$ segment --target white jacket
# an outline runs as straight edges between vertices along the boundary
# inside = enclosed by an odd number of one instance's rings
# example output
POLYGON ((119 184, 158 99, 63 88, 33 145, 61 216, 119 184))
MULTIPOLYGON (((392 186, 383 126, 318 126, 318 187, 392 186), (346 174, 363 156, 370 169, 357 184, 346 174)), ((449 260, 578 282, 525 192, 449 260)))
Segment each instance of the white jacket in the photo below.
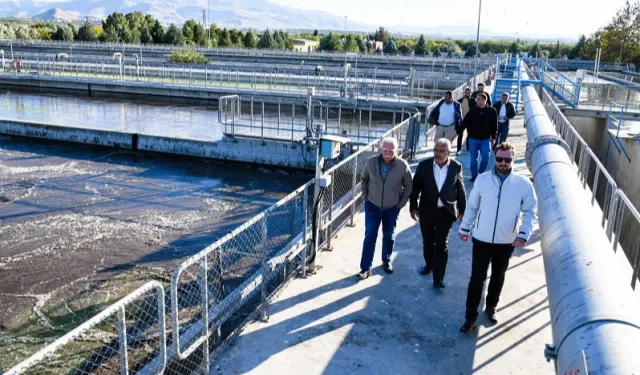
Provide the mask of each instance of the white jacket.
POLYGON ((533 186, 528 178, 511 172, 502 183, 493 169, 478 176, 471 191, 459 232, 468 236, 471 232, 472 237, 482 242, 498 244, 511 244, 517 236, 528 241, 536 219, 537 205, 537 200, 533 186))

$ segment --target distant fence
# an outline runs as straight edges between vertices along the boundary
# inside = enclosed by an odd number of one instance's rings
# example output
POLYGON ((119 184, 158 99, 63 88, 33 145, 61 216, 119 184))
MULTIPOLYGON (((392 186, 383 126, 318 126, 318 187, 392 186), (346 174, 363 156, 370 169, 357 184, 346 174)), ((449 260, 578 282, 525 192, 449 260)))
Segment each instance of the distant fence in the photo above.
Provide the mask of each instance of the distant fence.
POLYGON ((292 92, 305 92, 307 87, 313 86, 319 94, 346 96, 363 99, 392 100, 400 101, 404 98, 431 100, 439 95, 442 90, 455 88, 466 81, 462 78, 467 74, 432 74, 418 75, 416 79, 410 79, 406 76, 377 77, 377 73, 351 71, 345 79, 344 73, 330 72, 311 72, 307 70, 298 72, 282 72, 274 69, 250 70, 230 67, 201 65, 183 65, 177 64, 165 65, 116 60, 97 61, 43 59, 35 58, 22 60, 22 68, 19 72, 7 64, 0 73, 43 76, 70 79, 149 83, 163 85, 244 90, 265 93, 292 92))
POLYGON ((399 152, 407 159, 413 158, 419 145, 421 113, 416 113, 366 145, 353 147, 349 156, 333 165, 324 166, 324 174, 331 177, 332 184, 319 190, 315 200, 313 180, 305 184, 266 210, 195 255, 185 260, 175 269, 170 285, 153 282, 145 285, 82 325, 9 370, 6 375, 29 374, 162 374, 209 373, 213 358, 220 353, 248 322, 257 317, 267 317, 270 301, 297 272, 305 270, 315 253, 312 244, 318 243, 317 250, 331 246, 331 238, 344 226, 353 222, 353 217, 362 208, 361 175, 367 159, 379 153, 379 141, 386 136, 392 136, 399 140, 399 152))

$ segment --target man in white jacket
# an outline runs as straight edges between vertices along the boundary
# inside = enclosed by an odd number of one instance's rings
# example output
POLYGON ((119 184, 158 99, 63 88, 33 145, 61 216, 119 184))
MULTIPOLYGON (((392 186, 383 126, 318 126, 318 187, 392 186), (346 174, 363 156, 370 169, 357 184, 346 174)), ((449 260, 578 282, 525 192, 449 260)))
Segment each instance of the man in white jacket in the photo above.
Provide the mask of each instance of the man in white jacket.
POLYGON ((521 248, 526 245, 536 220, 537 200, 534 189, 528 178, 512 172, 515 155, 514 147, 506 141, 498 145, 495 150, 495 169, 479 175, 470 194, 458 236, 465 242, 472 236, 473 246, 472 271, 467 293, 465 321, 460 331, 466 333, 476 328, 476 320, 489 264, 492 268, 492 273, 488 288, 485 311, 489 320, 496 324, 498 320, 496 309, 505 279, 505 274, 515 247, 521 248))

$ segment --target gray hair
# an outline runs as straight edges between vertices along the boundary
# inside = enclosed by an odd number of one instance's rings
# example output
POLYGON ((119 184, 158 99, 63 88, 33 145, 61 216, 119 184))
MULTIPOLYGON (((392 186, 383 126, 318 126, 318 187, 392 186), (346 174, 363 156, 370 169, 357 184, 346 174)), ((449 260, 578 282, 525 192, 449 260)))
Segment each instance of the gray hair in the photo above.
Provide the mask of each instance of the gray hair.
POLYGON ((398 147, 398 142, 396 138, 394 137, 387 137, 381 140, 380 147, 382 148, 384 144, 393 144, 394 148, 397 149, 398 147))
POLYGON ((447 147, 448 151, 451 151, 452 149, 452 144, 450 140, 446 138, 440 138, 435 141, 435 146, 440 146, 444 145, 447 147))

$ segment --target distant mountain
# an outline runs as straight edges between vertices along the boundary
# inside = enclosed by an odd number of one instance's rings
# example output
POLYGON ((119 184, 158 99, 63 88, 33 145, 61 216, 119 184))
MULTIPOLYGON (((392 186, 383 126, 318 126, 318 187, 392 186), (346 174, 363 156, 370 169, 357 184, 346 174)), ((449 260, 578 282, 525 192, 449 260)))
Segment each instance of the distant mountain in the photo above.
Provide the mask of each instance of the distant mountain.
MULTIPOLYGON (((114 12, 126 13, 136 11, 152 15, 164 24, 174 23, 181 24, 190 19, 202 21, 203 9, 207 9, 207 0, 0 0, 0 16, 66 21, 90 18, 102 19, 114 12), (51 9, 52 4, 56 7, 51 9)), ((268 0, 210 0, 210 21, 221 27, 232 28, 262 30, 267 27, 271 29, 344 30, 344 18, 327 12, 302 10, 273 3, 268 0)), ((475 38, 476 26, 443 25, 433 28, 403 24, 401 25, 382 25, 395 34, 406 35, 420 35, 444 38, 475 38)), ((374 32, 380 25, 361 23, 349 20, 349 31, 374 32)), ((490 30, 481 29, 481 37, 486 38, 510 38, 490 30)), ((532 39, 542 37, 533 35, 532 39)))
POLYGON ((53 8, 42 13, 36 15, 31 18, 35 20, 48 21, 64 21, 69 22, 78 20, 80 17, 79 13, 75 12, 68 12, 58 8, 53 8))

